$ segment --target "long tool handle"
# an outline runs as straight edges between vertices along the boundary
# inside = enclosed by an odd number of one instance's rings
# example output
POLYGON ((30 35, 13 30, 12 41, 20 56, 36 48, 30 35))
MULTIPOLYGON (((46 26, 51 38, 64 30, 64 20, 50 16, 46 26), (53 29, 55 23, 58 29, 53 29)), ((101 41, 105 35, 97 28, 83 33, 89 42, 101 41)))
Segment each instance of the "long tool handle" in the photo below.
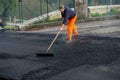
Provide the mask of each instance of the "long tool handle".
POLYGON ((48 53, 48 52, 52 46, 59 35, 61 31, 62 30, 58 31, 58 32, 53 40, 47 50, 46 53, 48 53))

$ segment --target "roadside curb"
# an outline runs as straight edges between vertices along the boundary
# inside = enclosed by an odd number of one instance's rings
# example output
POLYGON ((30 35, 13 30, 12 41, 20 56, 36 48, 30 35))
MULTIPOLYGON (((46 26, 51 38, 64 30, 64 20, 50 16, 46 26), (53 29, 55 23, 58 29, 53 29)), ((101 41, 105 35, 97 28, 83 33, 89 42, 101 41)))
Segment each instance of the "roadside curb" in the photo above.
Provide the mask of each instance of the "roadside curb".
MULTIPOLYGON (((35 24, 26 26, 21 29, 23 31, 32 31, 44 29, 54 27, 59 25, 63 22, 60 21, 58 22, 53 22, 47 23, 35 24)), ((89 18, 78 20, 75 22, 78 23, 88 22, 97 21, 107 20, 116 19, 120 19, 120 15, 114 15, 116 16, 111 16, 99 17, 89 18)))

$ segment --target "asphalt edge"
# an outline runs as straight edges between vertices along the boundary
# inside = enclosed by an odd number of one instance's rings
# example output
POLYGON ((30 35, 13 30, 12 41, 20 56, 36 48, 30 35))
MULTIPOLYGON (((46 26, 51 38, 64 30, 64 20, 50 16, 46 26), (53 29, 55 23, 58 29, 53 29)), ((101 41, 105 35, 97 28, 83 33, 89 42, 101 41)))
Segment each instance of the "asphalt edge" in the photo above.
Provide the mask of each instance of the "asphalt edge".
MULTIPOLYGON (((21 29, 23 31, 32 31, 39 30, 43 29, 50 28, 57 26, 58 26, 63 22, 60 21, 58 22, 51 22, 38 24, 33 24, 26 26, 21 29)), ((78 23, 89 22, 96 21, 109 20, 116 19, 120 19, 120 15, 115 15, 113 16, 108 16, 100 17, 96 17, 92 18, 94 17, 90 18, 89 18, 78 20, 75 22, 78 23)))

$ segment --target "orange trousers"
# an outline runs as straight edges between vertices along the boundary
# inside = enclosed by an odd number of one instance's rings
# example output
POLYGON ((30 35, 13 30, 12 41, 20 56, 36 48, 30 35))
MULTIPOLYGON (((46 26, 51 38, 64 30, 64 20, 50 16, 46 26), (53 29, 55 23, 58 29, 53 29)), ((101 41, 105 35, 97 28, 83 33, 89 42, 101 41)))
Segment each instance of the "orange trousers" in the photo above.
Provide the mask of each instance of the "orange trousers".
POLYGON ((72 35, 73 33, 75 37, 76 35, 77 37, 78 33, 75 23, 77 17, 76 16, 72 18, 68 21, 68 25, 67 30, 68 35, 67 39, 70 40, 72 40, 72 35))

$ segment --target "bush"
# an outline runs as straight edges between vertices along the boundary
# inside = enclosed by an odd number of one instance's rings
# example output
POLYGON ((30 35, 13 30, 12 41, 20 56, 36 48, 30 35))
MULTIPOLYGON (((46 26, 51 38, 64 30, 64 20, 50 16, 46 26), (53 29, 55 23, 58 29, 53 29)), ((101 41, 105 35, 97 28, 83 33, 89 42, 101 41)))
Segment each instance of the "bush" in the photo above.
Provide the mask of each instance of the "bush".
POLYGON ((5 29, 10 30, 16 30, 16 27, 14 26, 5 26, 5 29))
POLYGON ((54 22, 61 21, 61 18, 56 18, 58 19, 50 20, 46 19, 35 22, 33 23, 36 24, 49 22, 54 22))
POLYGON ((120 10, 116 9, 111 9, 109 13, 112 15, 115 15, 120 14, 120 10))
POLYGON ((92 17, 97 17, 102 16, 98 13, 94 13, 96 14, 91 14, 92 17))

